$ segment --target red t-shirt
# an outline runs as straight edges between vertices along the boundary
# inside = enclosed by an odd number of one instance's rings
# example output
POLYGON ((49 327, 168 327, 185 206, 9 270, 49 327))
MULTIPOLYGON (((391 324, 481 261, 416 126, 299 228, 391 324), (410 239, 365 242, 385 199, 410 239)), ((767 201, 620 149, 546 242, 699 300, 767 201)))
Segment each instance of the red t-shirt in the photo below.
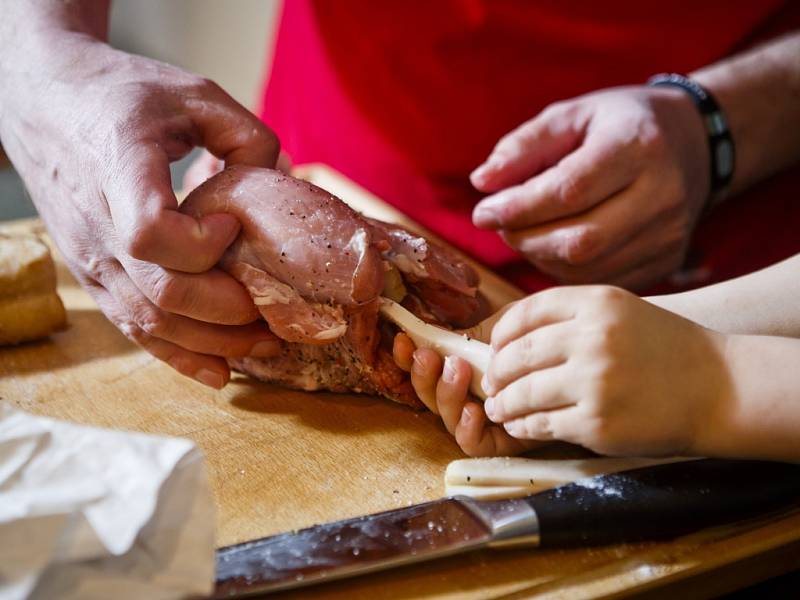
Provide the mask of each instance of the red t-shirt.
MULTIPOLYGON (((468 173, 483 160, 500 137, 553 102, 607 87, 641 83, 657 71, 689 72, 800 24, 800 3, 776 0, 727 0, 648 2, 637 0, 582 1, 536 0, 453 0, 386 2, 367 0, 286 0, 261 116, 277 133, 295 162, 321 161, 339 170, 527 290, 534 291, 552 283, 490 231, 477 230, 471 223, 471 209, 481 196, 469 183, 468 173)), ((800 252, 800 202, 796 198, 800 182, 797 172, 782 174, 721 206, 698 226, 689 259, 704 274, 691 282, 694 286, 730 278, 800 252)))

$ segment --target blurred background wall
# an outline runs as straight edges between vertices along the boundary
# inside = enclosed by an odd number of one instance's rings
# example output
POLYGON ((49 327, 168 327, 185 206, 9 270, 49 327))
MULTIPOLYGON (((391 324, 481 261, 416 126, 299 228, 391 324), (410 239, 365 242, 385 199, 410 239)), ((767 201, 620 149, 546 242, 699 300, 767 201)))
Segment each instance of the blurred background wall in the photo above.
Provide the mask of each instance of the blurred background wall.
MULTIPOLYGON (((279 0, 113 0, 110 36, 111 44, 121 49, 165 61, 213 79, 241 103, 250 108, 254 107, 269 64, 272 41, 280 6, 279 0)), ((25 192, 22 183, 10 167, 0 168, 0 221, 34 215, 35 211, 25 192)), ((190 159, 188 157, 173 167, 174 180, 178 182, 190 159)))

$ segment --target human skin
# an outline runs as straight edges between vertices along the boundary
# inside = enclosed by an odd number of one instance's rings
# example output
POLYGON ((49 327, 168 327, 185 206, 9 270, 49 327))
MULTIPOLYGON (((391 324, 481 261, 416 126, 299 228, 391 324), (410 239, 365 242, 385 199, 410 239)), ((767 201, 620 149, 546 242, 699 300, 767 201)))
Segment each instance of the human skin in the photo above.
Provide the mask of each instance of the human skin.
MULTIPOLYGON (((631 86, 604 90, 554 104, 501 139, 489 157, 470 176, 475 187, 489 195, 474 207, 473 220, 477 227, 497 230, 505 241, 541 270, 563 283, 608 283, 635 290, 663 279, 683 263, 691 236, 709 197, 709 149, 701 117, 685 91, 668 87, 631 86)), ((734 194, 800 159, 800 113, 796 108, 800 99, 800 33, 793 34, 689 74, 715 96, 727 117, 736 147, 736 168, 729 192, 734 194)))
POLYGON ((214 266, 239 231, 239 222, 229 214, 212 214, 198 220, 178 212, 168 166, 196 146, 204 146, 225 163, 273 167, 279 152, 278 140, 260 121, 210 81, 166 64, 115 50, 106 44, 109 1, 0 0, 0 140, 72 273, 88 291, 108 318, 128 337, 181 373, 218 389, 230 379, 225 356, 271 356, 280 349, 278 343, 263 323, 256 321, 258 314, 243 286, 214 266))
MULTIPOLYGON (((616 300, 602 302, 599 321, 624 332, 620 337, 632 344, 639 327, 649 327, 651 336, 668 336, 676 354, 687 344, 700 345, 705 351, 701 363, 690 365, 692 369, 716 365, 713 375, 727 391, 709 410, 702 440, 687 430, 686 439, 666 438, 638 423, 651 434, 642 440, 634 429, 627 429, 606 413, 607 423, 591 432, 598 420, 589 419, 569 431, 548 428, 533 434, 519 422, 511 426, 503 411, 503 400, 485 408, 467 397, 468 365, 454 356, 444 360, 429 349, 416 349, 405 335, 396 336, 395 361, 411 372, 416 391, 429 407, 442 415, 445 425, 468 455, 517 454, 537 443, 529 439, 570 439, 601 451, 632 454, 678 452, 800 460, 795 440, 799 427, 796 401, 798 342, 781 336, 800 336, 800 317, 796 300, 800 294, 800 258, 796 257, 765 270, 721 284, 680 294, 648 298, 649 303, 671 312, 646 310, 647 304, 616 292, 591 292, 591 288, 573 288, 563 299, 590 311, 582 296, 608 294, 616 300), (628 447, 615 431, 629 436, 635 443, 628 447), (673 329, 685 335, 672 339, 673 329), (629 323, 617 323, 625 315, 629 323)), ((731 188, 733 194, 799 159, 800 144, 800 35, 793 34, 694 73, 695 79, 712 91, 726 112, 737 148, 737 165, 731 188)), ((558 119, 547 123, 532 121, 500 142, 495 167, 484 166, 472 175, 478 186, 505 188, 491 200, 510 214, 523 214, 530 205, 539 210, 558 209, 558 199, 563 199, 555 172, 585 163, 587 181, 605 176, 592 167, 589 129, 575 151, 552 168, 543 171, 543 150, 554 146, 535 132, 561 133, 558 119), (583 163, 575 157, 589 151, 583 163), (550 185, 553 194, 539 193, 550 185)), ((550 257, 566 256, 568 248, 586 248, 586 241, 613 239, 585 231, 603 229, 602 207, 630 195, 626 192, 594 205, 579 217, 553 217, 553 224, 517 230, 520 240, 528 239, 550 257)), ((579 358, 587 371, 574 374, 576 381, 592 377, 604 378, 610 363, 635 380, 641 365, 621 369, 615 361, 631 349, 623 344, 588 348, 579 358)), ((633 241, 596 258, 588 257, 582 266, 559 260, 543 263, 569 281, 587 279, 605 261, 624 264, 633 241)), ((664 275, 660 261, 677 261, 673 248, 661 247, 654 260, 607 276, 606 280, 633 287, 664 275)), ((648 385, 656 386, 666 372, 683 385, 685 376, 669 370, 673 354, 659 355, 654 351, 635 358, 650 357, 648 385)), ((583 409, 607 406, 610 397, 587 394, 583 409)), ((530 409, 531 421, 547 421, 540 410, 530 409)), ((592 322, 576 321, 570 327, 585 322, 587 335, 592 333, 592 322)), ((647 348, 648 337, 638 340, 642 351, 647 348)), ((694 184, 706 193, 708 182, 694 184)), ((707 155, 698 163, 707 169, 707 155)), ((668 419, 664 431, 674 431, 668 419)), ((548 329, 533 327, 529 333, 548 329)))
POLYGON ((483 406, 468 396, 469 365, 453 356, 443 360, 429 349, 416 349, 406 336, 396 338, 394 354, 399 365, 411 371, 413 384, 422 399, 436 410, 465 453, 474 456, 517 454, 543 441, 560 440, 579 444, 604 455, 695 455, 800 461, 800 447, 795 443, 800 426, 800 372, 795 368, 800 360, 800 340, 784 336, 800 336, 800 310, 796 301, 800 288, 800 260, 798 256, 749 276, 682 294, 641 299, 621 289, 608 286, 583 286, 552 288, 515 303, 498 322, 491 335, 493 354, 483 386, 489 397, 483 406))

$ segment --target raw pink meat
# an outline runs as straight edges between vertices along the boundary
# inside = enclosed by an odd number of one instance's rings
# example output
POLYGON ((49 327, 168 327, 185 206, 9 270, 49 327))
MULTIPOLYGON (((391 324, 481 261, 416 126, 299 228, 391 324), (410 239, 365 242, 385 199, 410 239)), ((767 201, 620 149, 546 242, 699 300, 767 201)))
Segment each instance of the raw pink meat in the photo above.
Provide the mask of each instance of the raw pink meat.
POLYGON ((270 329, 286 342, 280 355, 270 359, 230 359, 231 366, 259 379, 305 390, 353 391, 379 395, 416 407, 422 407, 405 372, 395 365, 390 350, 396 327, 378 317, 379 300, 388 272, 398 271, 408 292, 402 304, 426 320, 464 328, 478 322, 489 310, 477 287, 478 279, 475 271, 455 254, 395 226, 364 217, 321 188, 273 170, 238 166, 225 169, 192 192, 180 209, 196 216, 221 212, 233 213, 242 223, 242 231, 221 260, 220 266, 245 286, 270 329))

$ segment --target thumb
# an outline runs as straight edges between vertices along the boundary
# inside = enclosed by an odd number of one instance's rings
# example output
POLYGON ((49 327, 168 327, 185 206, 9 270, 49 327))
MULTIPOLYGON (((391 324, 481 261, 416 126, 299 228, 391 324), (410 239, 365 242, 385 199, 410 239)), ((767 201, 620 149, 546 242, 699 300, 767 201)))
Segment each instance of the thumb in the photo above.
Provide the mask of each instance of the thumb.
POLYGON ((501 138, 486 161, 474 170, 470 177, 472 184, 479 190, 490 193, 518 184, 554 165, 580 145, 585 133, 584 119, 575 119, 575 111, 570 109, 574 104, 553 104, 533 118, 501 138))

